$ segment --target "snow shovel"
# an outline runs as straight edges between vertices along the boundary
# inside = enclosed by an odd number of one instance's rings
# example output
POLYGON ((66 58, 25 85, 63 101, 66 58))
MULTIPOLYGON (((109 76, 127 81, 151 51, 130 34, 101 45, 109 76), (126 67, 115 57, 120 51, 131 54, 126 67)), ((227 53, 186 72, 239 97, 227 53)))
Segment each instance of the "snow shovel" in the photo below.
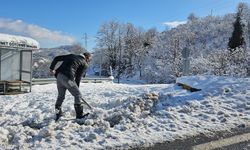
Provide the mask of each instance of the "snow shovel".
POLYGON ((82 103, 83 101, 85 105, 86 104, 92 111, 92 107, 81 97, 82 103))

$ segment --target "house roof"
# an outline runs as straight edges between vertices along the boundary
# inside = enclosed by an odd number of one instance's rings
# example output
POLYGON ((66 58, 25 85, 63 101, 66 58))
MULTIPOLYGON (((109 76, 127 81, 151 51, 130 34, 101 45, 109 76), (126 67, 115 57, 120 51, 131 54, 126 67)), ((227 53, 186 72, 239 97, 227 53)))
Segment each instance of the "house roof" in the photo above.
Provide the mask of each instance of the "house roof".
POLYGON ((31 38, 27 37, 20 36, 14 35, 12 35, 0 33, 0 47, 8 47, 13 48, 30 49, 39 49, 40 47, 39 43, 35 40, 31 38))

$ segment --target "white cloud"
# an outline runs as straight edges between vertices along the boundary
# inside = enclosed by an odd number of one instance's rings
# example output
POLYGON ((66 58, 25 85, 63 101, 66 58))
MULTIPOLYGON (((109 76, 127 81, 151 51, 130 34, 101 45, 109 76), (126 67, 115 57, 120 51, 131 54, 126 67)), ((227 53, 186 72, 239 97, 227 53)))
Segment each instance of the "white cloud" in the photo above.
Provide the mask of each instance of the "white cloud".
POLYGON ((67 35, 64 34, 58 31, 52 31, 48 29, 41 27, 37 25, 31 24, 26 23, 21 20, 14 20, 10 19, 0 18, 0 32, 11 34, 16 34, 26 36, 33 38, 39 42, 42 48, 43 47, 50 47, 62 45, 72 44, 76 42, 75 38, 71 36, 67 35))
POLYGON ((187 22, 185 21, 174 21, 170 22, 167 22, 163 23, 164 25, 170 28, 174 28, 181 24, 185 24, 187 22))

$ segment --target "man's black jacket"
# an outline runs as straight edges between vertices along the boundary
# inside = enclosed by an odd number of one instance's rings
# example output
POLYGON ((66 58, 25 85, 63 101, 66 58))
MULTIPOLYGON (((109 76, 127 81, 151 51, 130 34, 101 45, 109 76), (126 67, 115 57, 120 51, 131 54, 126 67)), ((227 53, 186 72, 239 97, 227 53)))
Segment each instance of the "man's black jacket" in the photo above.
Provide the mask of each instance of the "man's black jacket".
POLYGON ((49 69, 54 70, 55 66, 59 61, 63 61, 63 62, 58 69, 56 69, 55 77, 56 76, 57 78, 57 74, 60 73, 64 74, 66 76, 70 79, 75 81, 79 88, 80 81, 83 74, 87 69, 88 68, 88 64, 85 59, 85 57, 81 55, 70 54, 68 55, 63 55, 55 57, 52 62, 49 69))

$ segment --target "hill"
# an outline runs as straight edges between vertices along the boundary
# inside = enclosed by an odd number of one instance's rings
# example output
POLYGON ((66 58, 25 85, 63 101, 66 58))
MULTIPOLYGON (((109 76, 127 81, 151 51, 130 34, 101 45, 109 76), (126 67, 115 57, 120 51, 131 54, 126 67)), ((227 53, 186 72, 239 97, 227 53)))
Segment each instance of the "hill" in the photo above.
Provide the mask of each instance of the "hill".
POLYGON ((50 77, 49 71, 49 67, 54 57, 60 55, 64 55, 72 53, 77 54, 79 54, 85 52, 85 48, 84 50, 80 45, 64 45, 66 46, 62 46, 54 48, 41 48, 38 50, 33 52, 33 77, 36 78, 45 78, 50 77))

